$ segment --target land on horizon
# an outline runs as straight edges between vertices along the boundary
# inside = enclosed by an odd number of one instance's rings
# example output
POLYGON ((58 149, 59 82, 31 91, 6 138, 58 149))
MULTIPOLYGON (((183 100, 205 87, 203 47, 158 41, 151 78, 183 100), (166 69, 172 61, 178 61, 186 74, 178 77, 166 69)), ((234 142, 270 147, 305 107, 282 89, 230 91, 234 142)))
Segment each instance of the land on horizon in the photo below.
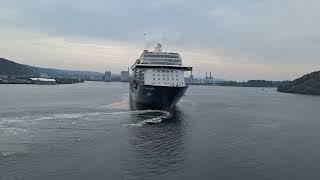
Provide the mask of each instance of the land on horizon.
MULTIPOLYGON (((63 83, 70 82, 74 82, 69 80, 57 79, 60 78, 77 78, 90 81, 103 81, 104 74, 102 73, 91 71, 84 71, 64 70, 48 68, 42 68, 28 65, 20 64, 0 57, 0 79, 8 77, 18 78, 31 77, 40 77, 44 76, 48 78, 56 78, 59 82, 63 83)), ((320 95, 320 71, 317 71, 292 81, 278 81, 256 80, 249 80, 245 82, 229 81, 219 79, 215 81, 211 79, 204 78, 202 83, 198 84, 201 85, 216 85, 227 86, 250 87, 277 87, 279 92, 294 93, 305 94, 320 95)), ((186 78, 187 82, 191 80, 186 78)), ((15 81, 12 82, 16 83, 15 81)))

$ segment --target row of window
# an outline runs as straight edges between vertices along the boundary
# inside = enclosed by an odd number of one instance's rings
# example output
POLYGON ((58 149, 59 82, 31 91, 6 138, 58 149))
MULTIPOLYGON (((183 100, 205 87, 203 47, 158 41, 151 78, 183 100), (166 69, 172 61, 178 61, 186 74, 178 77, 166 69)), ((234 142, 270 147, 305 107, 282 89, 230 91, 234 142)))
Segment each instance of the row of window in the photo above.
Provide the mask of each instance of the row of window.
POLYGON ((149 61, 141 63, 144 64, 157 64, 170 65, 181 65, 181 61, 180 63, 168 62, 154 62, 149 61))
POLYGON ((146 61, 141 64, 154 64, 169 65, 181 65, 181 62, 176 63, 170 62, 160 62, 150 61, 146 61))
POLYGON ((171 58, 177 58, 180 56, 174 55, 162 55, 148 54, 144 54, 144 57, 158 57, 171 58))
MULTIPOLYGON (((168 83, 166 82, 163 84, 167 85, 176 86, 182 85, 184 84, 174 83, 168 83)), ((152 84, 162 84, 158 82, 158 83, 153 82, 152 84)))
MULTIPOLYGON (((162 74, 162 76, 170 76, 169 75, 169 74, 162 74)), ((157 74, 157 76, 161 76, 160 74, 157 74)), ((153 76, 156 76, 156 74, 153 74, 153 76)), ((174 76, 172 73, 171 76, 174 76)), ((177 73, 176 76, 177 77, 178 77, 177 73)))
POLYGON ((155 60, 162 62, 164 61, 169 62, 181 62, 181 60, 179 59, 155 59, 145 58, 142 60, 147 61, 157 61, 155 60))
MULTIPOLYGON (((165 80, 169 81, 169 78, 162 78, 165 82, 165 80)), ((179 80, 177 77, 176 80, 176 81, 180 81, 179 80)), ((153 78, 153 80, 156 80, 156 78, 153 78)), ((161 78, 158 78, 158 80, 161 80, 161 78)), ((173 78, 172 79, 173 82, 175 79, 173 78)))
POLYGON ((167 70, 153 70, 153 72, 165 72, 170 73, 168 72, 174 73, 172 72, 178 73, 178 71, 170 70, 171 71, 167 70))

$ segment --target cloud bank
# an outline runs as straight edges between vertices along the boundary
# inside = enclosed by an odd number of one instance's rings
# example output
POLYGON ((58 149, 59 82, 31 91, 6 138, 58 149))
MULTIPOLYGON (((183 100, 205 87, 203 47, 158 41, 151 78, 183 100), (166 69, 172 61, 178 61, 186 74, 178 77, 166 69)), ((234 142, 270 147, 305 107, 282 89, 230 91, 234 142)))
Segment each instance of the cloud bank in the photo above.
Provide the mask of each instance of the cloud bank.
POLYGON ((229 79, 243 80, 252 79, 291 79, 313 70, 319 69, 320 45, 320 14, 317 9, 320 5, 320 1, 312 0, 307 1, 293 0, 245 0, 241 1, 205 0, 193 1, 171 0, 156 1, 138 0, 94 0, 90 1, 40 0, 29 1, 11 0, 0 0, 0 49, 0 56, 15 59, 20 62, 49 67, 79 69, 103 71, 109 69, 116 72, 127 68, 139 55, 144 48, 151 48, 155 42, 159 41, 163 43, 165 49, 179 52, 183 55, 185 64, 195 65, 195 71, 199 76, 208 71, 212 71, 214 75, 229 79))

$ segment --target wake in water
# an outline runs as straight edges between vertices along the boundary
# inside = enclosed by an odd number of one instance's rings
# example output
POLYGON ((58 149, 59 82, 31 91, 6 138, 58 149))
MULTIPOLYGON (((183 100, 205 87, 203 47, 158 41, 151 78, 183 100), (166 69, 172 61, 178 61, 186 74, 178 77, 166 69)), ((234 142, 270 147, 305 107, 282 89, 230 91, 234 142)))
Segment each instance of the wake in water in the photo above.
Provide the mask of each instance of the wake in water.
POLYGON ((106 123, 114 125, 119 124, 123 124, 127 126, 141 126, 147 124, 156 124, 160 123, 164 120, 169 118, 173 116, 169 112, 160 110, 141 110, 131 111, 129 110, 127 111, 105 112, 101 111, 95 112, 61 113, 57 112, 51 113, 44 112, 44 113, 29 115, 18 115, 4 118, 0 118, 0 134, 6 132, 13 135, 21 134, 21 126, 26 131, 36 124, 42 123, 55 127, 45 127, 48 128, 67 128, 77 130, 77 127, 81 129, 85 128, 95 130, 91 128, 86 128, 91 126, 100 127, 107 127, 106 123))
POLYGON ((130 126, 141 126, 147 124, 156 124, 160 123, 165 119, 172 117, 170 113, 166 111, 158 110, 134 110, 130 111, 130 108, 128 98, 129 98, 127 92, 125 95, 124 93, 120 101, 104 106, 99 107, 102 109, 113 109, 120 110, 118 109, 128 110, 126 111, 115 112, 109 113, 104 113, 104 115, 108 114, 115 115, 128 115, 132 117, 133 119, 137 119, 139 116, 138 120, 139 119, 137 123, 127 124, 125 125, 130 126), (143 119, 145 120, 140 120, 143 119))
POLYGON ((28 112, 25 114, 15 114, 0 118, 0 135, 21 135, 34 128, 38 129, 37 123, 45 126, 40 128, 55 129, 61 129, 84 130, 82 129, 90 130, 94 130, 99 127, 99 130, 108 128, 112 125, 123 124, 126 126, 142 126, 148 124, 158 124, 172 116, 169 112, 160 110, 129 110, 128 94, 123 94, 122 98, 117 102, 103 106, 97 107, 94 109, 90 109, 80 112, 61 112, 57 109, 51 109, 48 113, 48 109, 40 110, 35 113, 28 112), (21 131, 22 128, 25 131, 21 131))
POLYGON ((145 118, 146 117, 148 119, 145 119, 136 123, 129 124, 126 126, 142 126, 148 124, 158 124, 162 122, 167 119, 171 118, 172 116, 170 112, 159 110, 140 110, 138 111, 133 111, 132 110, 133 114, 138 115, 143 117, 141 118, 145 118))
POLYGON ((0 125, 11 123, 21 122, 30 120, 35 121, 51 120, 62 119, 81 119, 87 117, 92 117, 106 115, 150 115, 163 114, 160 116, 164 118, 170 116, 170 113, 166 111, 156 110, 138 110, 136 111, 129 111, 109 112, 101 112, 81 113, 56 113, 45 115, 39 115, 29 116, 11 117, 1 118, 0 121, 0 125))

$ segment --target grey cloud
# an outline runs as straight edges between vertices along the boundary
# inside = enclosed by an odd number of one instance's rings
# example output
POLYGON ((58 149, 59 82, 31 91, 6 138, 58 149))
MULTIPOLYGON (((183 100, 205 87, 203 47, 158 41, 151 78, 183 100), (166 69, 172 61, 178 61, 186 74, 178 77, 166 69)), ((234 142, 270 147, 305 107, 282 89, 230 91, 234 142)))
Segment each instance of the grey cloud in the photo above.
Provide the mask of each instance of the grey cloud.
POLYGON ((72 1, 60 0, 36 0, 32 1, 10 0, 1 0, 2 8, 11 9, 17 12, 1 26, 13 26, 17 28, 27 28, 47 34, 67 36, 77 36, 91 38, 99 38, 136 43, 143 43, 143 33, 147 33, 151 41, 158 39, 174 46, 190 50, 194 48, 203 48, 232 57, 235 61, 241 58, 248 58, 255 62, 289 63, 318 63, 320 52, 319 40, 320 34, 320 14, 317 9, 320 2, 315 0, 304 1, 292 0, 232 0, 228 1, 220 0, 207 0, 193 1, 171 0, 160 1, 140 0, 93 0, 89 1, 85 0, 72 1))

